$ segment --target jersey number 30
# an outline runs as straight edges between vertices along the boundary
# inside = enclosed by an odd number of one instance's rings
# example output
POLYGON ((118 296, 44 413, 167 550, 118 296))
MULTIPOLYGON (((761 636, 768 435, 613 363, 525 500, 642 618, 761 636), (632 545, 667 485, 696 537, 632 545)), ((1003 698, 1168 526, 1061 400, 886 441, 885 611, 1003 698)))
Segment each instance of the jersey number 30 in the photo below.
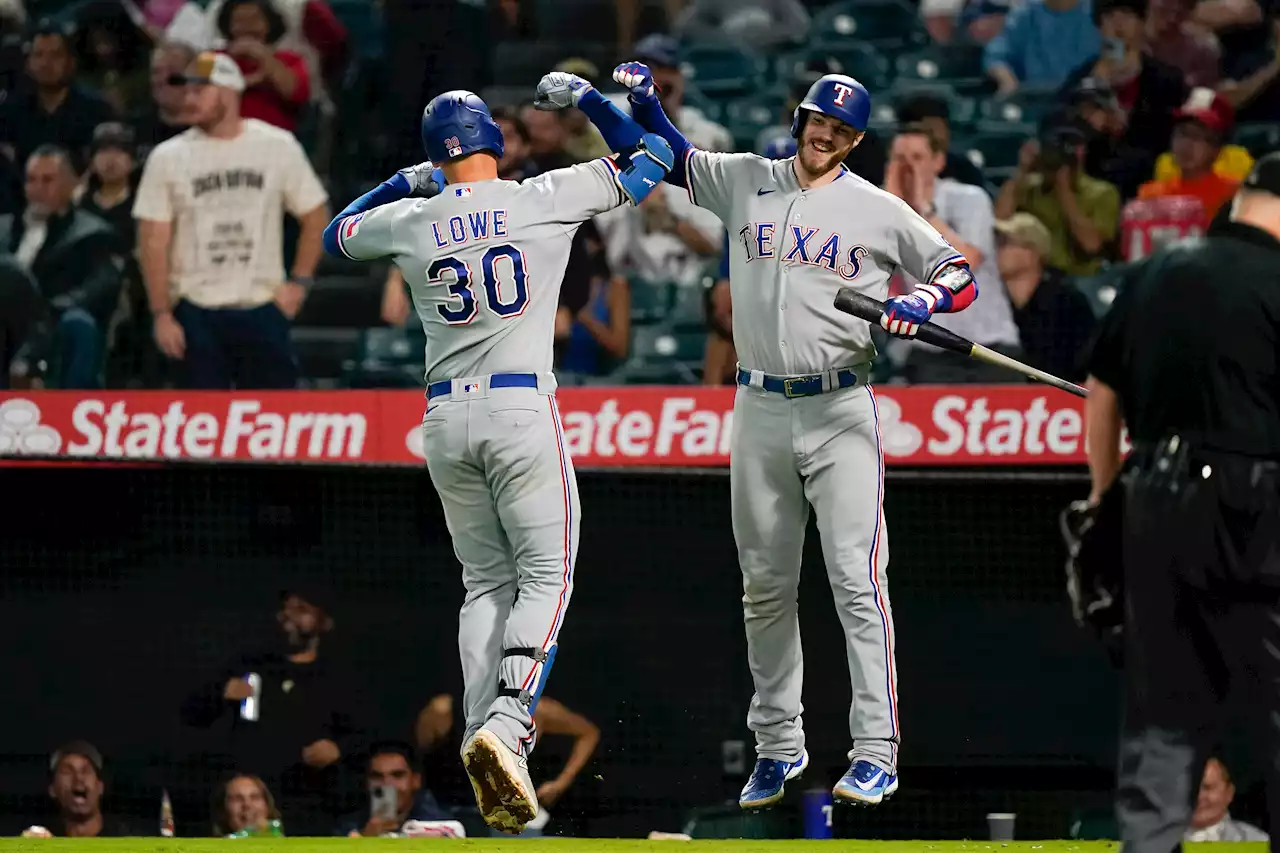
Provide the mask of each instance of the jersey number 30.
MULTIPOLYGON (((504 320, 521 315, 529 302, 524 253, 513 246, 505 244, 491 247, 483 255, 481 260, 484 301, 490 311, 504 320), (500 266, 509 265, 509 281, 499 279, 500 266)), ((440 316, 450 325, 467 325, 476 318, 479 308, 473 288, 473 276, 469 264, 459 258, 450 256, 438 259, 427 269, 427 283, 446 285, 453 304, 443 304, 436 306, 440 316), (452 271, 453 277, 444 278, 445 271, 452 271)))

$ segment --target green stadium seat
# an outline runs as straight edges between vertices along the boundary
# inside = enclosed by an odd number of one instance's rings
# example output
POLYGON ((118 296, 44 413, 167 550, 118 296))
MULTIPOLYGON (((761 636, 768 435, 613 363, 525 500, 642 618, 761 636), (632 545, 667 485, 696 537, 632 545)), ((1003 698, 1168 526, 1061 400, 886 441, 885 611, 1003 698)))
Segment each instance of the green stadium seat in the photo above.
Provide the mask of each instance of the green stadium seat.
POLYGON ((888 58, 873 45, 847 38, 823 38, 805 49, 781 54, 774 60, 774 73, 780 84, 788 85, 804 73, 807 62, 814 60, 824 60, 843 73, 853 77, 863 83, 873 95, 887 87, 890 81, 890 63, 888 58))
POLYGON ((787 100, 787 92, 783 90, 771 90, 730 100, 725 103, 723 118, 727 124, 754 128, 756 133, 766 127, 779 123, 787 100))
POLYGON ((629 360, 611 374, 611 378, 624 384, 686 384, 698 382, 705 350, 705 333, 683 332, 668 324, 633 327, 629 360))
POLYGON ((687 285, 674 287, 675 295, 670 318, 673 327, 678 331, 703 333, 706 327, 705 290, 701 285, 687 285))
POLYGON ((1010 130, 987 130, 973 135, 968 141, 966 154, 974 164, 983 169, 996 169, 1016 167, 1021 147, 1030 136, 1022 129, 1017 128, 1010 130))
POLYGON ((330 5, 335 15, 347 30, 350 44, 355 47, 355 54, 360 58, 366 60, 380 59, 383 54, 385 36, 380 7, 369 0, 330 0, 330 5))
POLYGON ((1236 126, 1233 142, 1247 149, 1256 158, 1280 149, 1280 123, 1249 123, 1236 126))
POLYGON ((895 59, 895 69, 900 79, 948 82, 955 88, 968 90, 981 88, 987 84, 982 71, 980 53, 976 56, 965 46, 949 49, 939 46, 933 46, 928 49, 901 54, 895 59))
POLYGON ((667 317, 671 309, 673 294, 671 284, 666 282, 652 282, 637 278, 629 279, 631 298, 631 317, 633 324, 647 324, 659 322, 667 317))
POLYGON ((1091 276, 1082 276, 1071 279, 1072 285, 1086 297, 1096 317, 1101 318, 1108 312, 1118 294, 1116 286, 1119 279, 1119 272, 1121 268, 1117 266, 1104 269, 1091 276))
POLYGON ((355 357, 346 365, 345 376, 347 383, 354 388, 389 387, 418 387, 424 384, 423 350, 425 341, 420 331, 416 334, 407 328, 376 327, 362 330, 355 357))
POLYGON ((917 11, 912 5, 894 0, 853 1, 834 4, 818 12, 810 23, 809 40, 852 39, 882 47, 902 47, 910 45, 923 45, 929 41, 917 11))
POLYGON ((984 128, 998 129, 1025 128, 1030 135, 1035 134, 1041 120, 1060 106, 1058 101, 1052 93, 1042 91, 1030 90, 1015 93, 1009 96, 985 98, 979 105, 980 120, 984 128))
MULTIPOLYGON (((931 95, 945 99, 949 103, 950 121, 953 131, 960 131, 972 125, 976 120, 978 108, 978 99, 958 93, 949 83, 899 79, 888 94, 889 109, 882 112, 886 115, 891 110, 896 120, 896 110, 911 97, 924 94, 931 95)), ((873 100, 873 118, 886 99, 878 99, 879 103, 873 100)))
POLYGON ((754 91, 759 88, 764 67, 760 58, 736 46, 716 44, 698 44, 689 46, 686 50, 682 64, 686 79, 692 82, 705 94, 712 96, 754 91))

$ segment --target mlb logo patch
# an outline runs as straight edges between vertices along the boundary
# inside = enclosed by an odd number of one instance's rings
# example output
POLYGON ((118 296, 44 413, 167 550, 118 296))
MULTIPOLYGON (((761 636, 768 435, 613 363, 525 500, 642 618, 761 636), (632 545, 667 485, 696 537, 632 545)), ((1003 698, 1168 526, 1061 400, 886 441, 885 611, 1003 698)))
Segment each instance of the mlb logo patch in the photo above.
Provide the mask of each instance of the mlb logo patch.
POLYGON ((459 187, 454 189, 455 197, 460 198, 470 196, 472 193, 472 187, 459 187))
POLYGON ((479 383, 466 383, 463 387, 464 394, 469 392, 478 391, 481 387, 479 383))
POLYGON ((365 212, 347 218, 343 226, 342 233, 344 239, 349 239, 357 234, 359 229, 360 223, 365 216, 365 212))

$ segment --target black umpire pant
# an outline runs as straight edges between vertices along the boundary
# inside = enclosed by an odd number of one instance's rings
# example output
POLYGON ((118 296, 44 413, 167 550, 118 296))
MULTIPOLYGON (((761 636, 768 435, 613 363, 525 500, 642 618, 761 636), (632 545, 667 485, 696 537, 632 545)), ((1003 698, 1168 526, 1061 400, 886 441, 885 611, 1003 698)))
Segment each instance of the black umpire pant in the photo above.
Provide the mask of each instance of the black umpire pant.
POLYGON ((1190 452, 1176 441, 1145 457, 1126 477, 1124 556, 1126 612, 1125 642, 1127 697, 1118 768, 1117 814, 1124 853, 1168 853, 1179 850, 1194 808, 1205 763, 1216 745, 1228 694, 1241 687, 1253 693, 1247 707, 1266 719, 1257 752, 1267 758, 1267 800, 1273 828, 1280 819, 1280 472, 1274 463, 1261 463, 1239 456, 1190 452))

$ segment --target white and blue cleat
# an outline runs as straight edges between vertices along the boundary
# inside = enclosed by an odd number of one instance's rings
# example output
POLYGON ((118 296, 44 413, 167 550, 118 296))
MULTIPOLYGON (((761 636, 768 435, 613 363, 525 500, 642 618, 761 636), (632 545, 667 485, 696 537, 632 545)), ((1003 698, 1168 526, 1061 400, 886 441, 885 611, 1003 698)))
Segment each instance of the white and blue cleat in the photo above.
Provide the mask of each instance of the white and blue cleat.
POLYGON ((877 805, 892 795, 898 789, 898 777, 865 760, 858 760, 853 762, 849 769, 834 787, 833 796, 836 800, 856 805, 877 805))
POLYGON ((774 805, 782 800, 785 792, 785 782, 799 778, 807 767, 809 760, 807 751, 803 751, 800 760, 793 762, 763 758, 758 759, 752 774, 739 796, 739 806, 744 809, 763 809, 774 805))

